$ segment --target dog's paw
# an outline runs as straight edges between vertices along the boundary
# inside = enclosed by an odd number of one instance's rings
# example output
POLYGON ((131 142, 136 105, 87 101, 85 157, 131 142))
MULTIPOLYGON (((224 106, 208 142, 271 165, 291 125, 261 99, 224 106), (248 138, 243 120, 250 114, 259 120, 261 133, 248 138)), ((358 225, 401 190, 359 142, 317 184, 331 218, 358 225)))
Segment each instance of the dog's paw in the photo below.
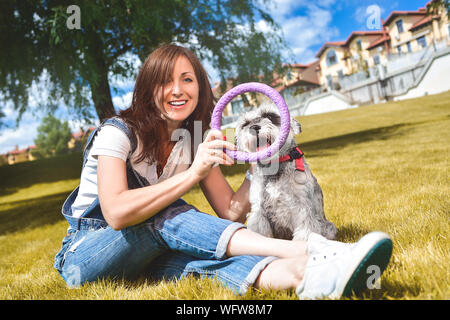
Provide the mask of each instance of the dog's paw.
POLYGON ((292 240, 296 241, 303 240, 301 241, 306 241, 308 238, 311 232, 310 230, 302 229, 303 228, 299 228, 295 230, 294 230, 293 234, 293 238, 292 240))
POLYGON ((325 236, 328 240, 332 240, 336 239, 338 230, 337 230, 336 226, 332 223, 328 221, 327 221, 323 236, 325 236))

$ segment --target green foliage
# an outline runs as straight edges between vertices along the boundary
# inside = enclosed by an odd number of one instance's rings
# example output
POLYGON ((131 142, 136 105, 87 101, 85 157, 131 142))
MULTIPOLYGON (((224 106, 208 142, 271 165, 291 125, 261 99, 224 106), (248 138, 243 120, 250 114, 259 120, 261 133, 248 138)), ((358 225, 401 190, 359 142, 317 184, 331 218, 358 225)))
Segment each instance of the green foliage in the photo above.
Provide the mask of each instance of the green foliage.
POLYGON ((39 149, 39 153, 43 156, 61 155, 68 152, 68 143, 71 138, 71 132, 67 121, 62 122, 50 114, 42 120, 42 124, 38 128, 38 135, 36 139, 35 138, 35 143, 39 149))
POLYGON ((37 149, 33 149, 31 150, 30 151, 30 152, 33 158, 36 159, 40 159, 44 158, 44 156, 41 151, 42 150, 37 149))
POLYGON ((447 16, 450 20, 450 1, 448 0, 432 0, 427 7, 427 15, 434 14, 432 15, 439 14, 440 10, 443 9, 447 12, 447 16))
POLYGON ((253 0, 212 1, 208 0, 138 0, 116 1, 94 0, 53 0, 47 1, 29 0, 0 1, 0 40, 8 45, 8 50, 0 51, 0 91, 5 100, 12 101, 20 116, 28 109, 28 95, 31 84, 43 74, 47 75, 46 86, 50 95, 43 106, 52 111, 57 108, 57 102, 62 100, 67 105, 71 106, 76 117, 93 120, 95 116, 91 107, 93 101, 98 118, 102 119, 115 113, 111 98, 110 77, 130 78, 136 76, 137 70, 126 57, 126 53, 136 54, 143 61, 152 50, 162 43, 177 42, 193 50, 202 59, 209 61, 219 72, 222 79, 233 77, 236 82, 255 80, 271 83, 272 72, 281 62, 281 52, 286 46, 277 32, 279 28, 261 6, 264 2, 253 0), (69 29, 66 23, 73 13, 66 13, 69 5, 77 5, 80 9, 80 29, 69 29), (273 31, 263 33, 257 30, 255 20, 263 19, 273 31))

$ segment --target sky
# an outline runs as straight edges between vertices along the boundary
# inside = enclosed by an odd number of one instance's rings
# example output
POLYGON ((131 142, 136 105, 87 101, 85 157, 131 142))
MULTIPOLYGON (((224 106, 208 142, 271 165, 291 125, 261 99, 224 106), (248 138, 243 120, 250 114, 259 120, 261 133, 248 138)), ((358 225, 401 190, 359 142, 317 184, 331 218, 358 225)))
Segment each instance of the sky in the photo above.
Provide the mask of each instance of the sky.
MULTIPOLYGON (((372 18, 378 15, 383 19, 387 18, 393 10, 416 10, 420 7, 424 7, 428 0, 316 0, 276 0, 274 1, 266 1, 267 11, 280 27, 283 36, 290 50, 285 53, 286 62, 295 63, 308 63, 316 60, 315 55, 325 41, 344 41, 352 31, 377 30, 377 26, 372 18)), ((44 115, 36 109, 37 101, 45 101, 46 93, 45 85, 39 84, 32 87, 29 104, 35 112, 26 112, 23 116, 19 126, 14 126, 17 113, 10 102, 2 109, 6 115, 5 122, 12 128, 0 129, 0 155, 14 149, 16 145, 21 149, 34 144, 34 140, 37 136, 37 129, 44 115)), ((119 109, 126 108, 131 101, 134 79, 119 79, 110 77, 110 85, 117 89, 112 92, 114 106, 119 109)), ((88 127, 85 123, 75 120, 67 107, 61 106, 54 116, 68 121, 73 133, 79 131, 79 127, 88 127)), ((217 71, 213 69, 209 63, 205 61, 204 65, 210 77, 212 84, 218 81, 217 71)), ((262 31, 267 30, 268 26, 264 21, 258 21, 257 25, 262 31)), ((133 61, 138 69, 140 63, 137 58, 130 55, 126 58, 133 61)))

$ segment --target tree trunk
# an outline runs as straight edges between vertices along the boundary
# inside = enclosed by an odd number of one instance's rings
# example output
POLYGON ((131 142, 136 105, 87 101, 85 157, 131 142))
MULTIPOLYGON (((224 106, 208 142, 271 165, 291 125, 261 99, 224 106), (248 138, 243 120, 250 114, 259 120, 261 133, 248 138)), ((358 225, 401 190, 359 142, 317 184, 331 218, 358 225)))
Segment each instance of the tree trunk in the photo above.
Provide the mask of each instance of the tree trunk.
POLYGON ((102 121, 108 118, 115 116, 116 112, 113 105, 112 100, 109 83, 108 81, 107 72, 101 72, 103 73, 98 75, 100 79, 96 85, 91 85, 91 91, 92 97, 97 114, 100 121, 102 121))
POLYGON ((91 88, 92 97, 97 114, 100 121, 107 119, 116 115, 116 112, 113 105, 108 78, 108 66, 105 62, 102 44, 100 37, 93 31, 90 35, 90 43, 88 51, 95 62, 94 71, 95 69, 96 76, 94 81, 89 81, 91 88))

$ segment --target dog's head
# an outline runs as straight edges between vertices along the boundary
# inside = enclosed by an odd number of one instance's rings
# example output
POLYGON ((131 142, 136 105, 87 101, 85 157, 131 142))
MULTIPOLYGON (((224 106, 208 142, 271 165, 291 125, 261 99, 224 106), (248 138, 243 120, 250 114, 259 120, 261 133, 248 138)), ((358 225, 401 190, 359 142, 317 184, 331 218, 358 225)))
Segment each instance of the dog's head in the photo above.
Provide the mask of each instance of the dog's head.
MULTIPOLYGON (((235 133, 237 146, 240 151, 249 152, 255 152, 260 151, 270 146, 280 134, 280 129, 281 121, 278 109, 276 107, 273 103, 265 103, 253 110, 244 114, 238 119, 235 133)), ((291 117, 290 124, 290 131, 285 144, 279 151, 278 156, 281 156, 288 153, 289 150, 296 145, 295 140, 295 134, 299 134, 301 131, 301 124, 291 117)))

